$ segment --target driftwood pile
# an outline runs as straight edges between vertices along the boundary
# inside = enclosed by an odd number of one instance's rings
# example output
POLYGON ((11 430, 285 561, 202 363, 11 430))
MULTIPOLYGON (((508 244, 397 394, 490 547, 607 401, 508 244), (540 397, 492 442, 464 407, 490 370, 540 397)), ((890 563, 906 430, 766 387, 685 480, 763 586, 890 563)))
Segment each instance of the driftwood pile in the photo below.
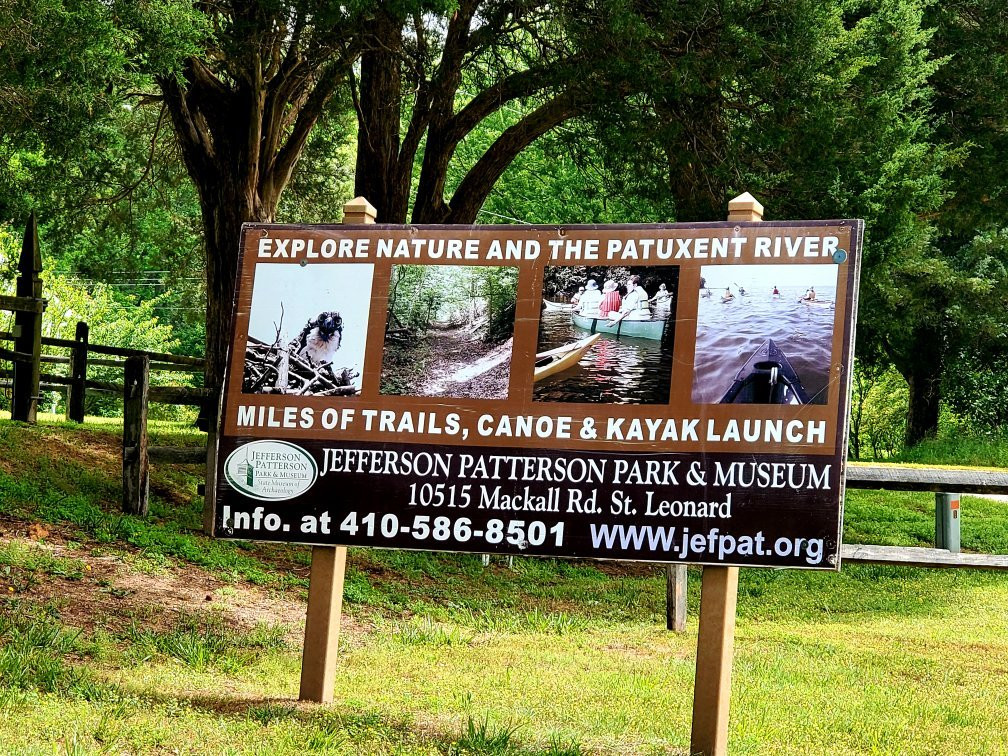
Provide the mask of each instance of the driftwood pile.
POLYGON ((342 396, 355 395, 359 392, 352 382, 361 374, 348 368, 336 369, 330 364, 316 365, 306 358, 297 357, 294 345, 284 346, 278 343, 268 344, 250 336, 247 341, 243 378, 243 393, 278 394, 325 396, 342 396))

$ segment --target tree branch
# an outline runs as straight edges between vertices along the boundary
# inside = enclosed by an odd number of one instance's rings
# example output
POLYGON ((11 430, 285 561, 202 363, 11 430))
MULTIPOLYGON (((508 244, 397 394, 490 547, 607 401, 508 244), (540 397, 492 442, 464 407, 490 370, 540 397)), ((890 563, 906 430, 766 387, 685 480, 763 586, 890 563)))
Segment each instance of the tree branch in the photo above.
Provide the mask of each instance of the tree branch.
POLYGON ((443 119, 433 118, 430 126, 426 144, 412 220, 416 223, 441 222, 442 217, 448 212, 444 203, 444 189, 448 166, 459 143, 483 120, 514 99, 531 95, 557 79, 556 69, 537 68, 524 70, 511 75, 482 91, 457 113, 443 119))
POLYGON ((153 165, 157 142, 167 107, 162 103, 151 140, 149 154, 141 176, 134 182, 125 187, 114 195, 106 198, 94 198, 85 202, 83 206, 92 206, 100 204, 114 204, 128 196, 140 186, 150 173, 153 165))
POLYGON ((164 100, 171 118, 182 154, 188 170, 198 188, 207 183, 207 177, 217 174, 214 162, 214 150, 212 140, 204 124, 198 123, 195 115, 189 107, 188 94, 174 76, 158 77, 157 81, 164 95, 164 100))
POLYGON ((519 153, 536 139, 561 123, 579 114, 585 107, 579 104, 572 93, 563 93, 532 112, 516 124, 505 130, 468 172, 457 188, 450 203, 448 214, 444 221, 448 223, 470 224, 474 222, 479 211, 496 182, 519 153))
POLYGON ((269 169, 261 174, 260 189, 264 203, 275 203, 283 189, 288 183, 294 167, 306 144, 313 128, 322 114, 326 105, 345 75, 348 68, 346 56, 331 66, 322 73, 297 116, 291 131, 283 145, 278 151, 269 169))
POLYGON ((450 119, 454 106, 454 99, 460 85, 462 63, 467 52, 470 28, 474 14, 479 4, 478 0, 461 3, 449 22, 438 67, 427 86, 423 86, 419 89, 415 106, 398 157, 400 180, 404 179, 405 170, 412 171, 415 155, 424 134, 433 123, 440 126, 450 119))

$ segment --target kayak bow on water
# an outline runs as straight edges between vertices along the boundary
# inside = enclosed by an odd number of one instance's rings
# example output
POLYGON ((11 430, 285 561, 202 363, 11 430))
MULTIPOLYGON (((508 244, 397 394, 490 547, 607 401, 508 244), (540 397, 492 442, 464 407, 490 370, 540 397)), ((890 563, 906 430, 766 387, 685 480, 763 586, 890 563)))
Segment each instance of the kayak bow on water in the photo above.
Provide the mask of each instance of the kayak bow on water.
POLYGON ((734 381, 722 398, 720 403, 775 404, 801 405, 809 403, 810 399, 799 378, 786 356, 772 339, 767 339, 746 362, 736 375, 734 381))
POLYGON ((534 381, 540 380, 573 367, 602 335, 597 333, 584 339, 537 354, 534 369, 534 381))

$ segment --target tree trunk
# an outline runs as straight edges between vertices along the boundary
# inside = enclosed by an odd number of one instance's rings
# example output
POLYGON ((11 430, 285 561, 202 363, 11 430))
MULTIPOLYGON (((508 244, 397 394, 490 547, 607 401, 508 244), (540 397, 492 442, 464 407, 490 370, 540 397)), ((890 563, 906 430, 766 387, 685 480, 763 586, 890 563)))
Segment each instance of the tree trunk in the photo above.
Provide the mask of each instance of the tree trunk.
POLYGON ((400 122, 402 95, 401 57, 402 21, 385 13, 379 13, 374 21, 369 49, 360 57, 360 96, 358 110, 358 132, 355 178, 355 195, 367 198, 377 210, 376 221, 388 223, 402 223, 406 221, 410 184, 410 176, 408 170, 404 176, 399 166, 400 122))
POLYGON ((909 387, 909 406, 905 442, 908 448, 927 438, 935 436, 937 432, 940 407, 940 393, 941 369, 939 364, 918 365, 915 370, 906 376, 909 387))
POLYGON ((244 222, 272 222, 271 214, 238 187, 231 185, 218 197, 203 203, 203 218, 207 261, 206 385, 218 389, 222 387, 225 362, 231 340, 232 317, 236 288, 241 227, 244 222))
POLYGON ((905 441, 907 447, 913 446, 926 438, 936 436, 938 427, 941 393, 941 380, 944 363, 940 329, 936 323, 917 326, 909 343, 911 351, 903 365, 897 363, 897 367, 907 381, 909 389, 909 402, 905 441))

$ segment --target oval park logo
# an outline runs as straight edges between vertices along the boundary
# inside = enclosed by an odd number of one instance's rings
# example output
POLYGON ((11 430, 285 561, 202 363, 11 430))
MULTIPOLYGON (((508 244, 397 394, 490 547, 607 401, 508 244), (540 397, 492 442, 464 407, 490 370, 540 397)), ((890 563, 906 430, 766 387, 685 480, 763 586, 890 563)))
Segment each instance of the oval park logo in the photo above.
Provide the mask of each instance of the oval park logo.
POLYGON ((311 455, 300 447, 291 443, 280 441, 261 440, 248 443, 237 448, 227 458, 224 469, 226 480, 232 488, 252 498, 270 501, 292 499, 306 492, 315 482, 318 476, 317 464, 311 455))

